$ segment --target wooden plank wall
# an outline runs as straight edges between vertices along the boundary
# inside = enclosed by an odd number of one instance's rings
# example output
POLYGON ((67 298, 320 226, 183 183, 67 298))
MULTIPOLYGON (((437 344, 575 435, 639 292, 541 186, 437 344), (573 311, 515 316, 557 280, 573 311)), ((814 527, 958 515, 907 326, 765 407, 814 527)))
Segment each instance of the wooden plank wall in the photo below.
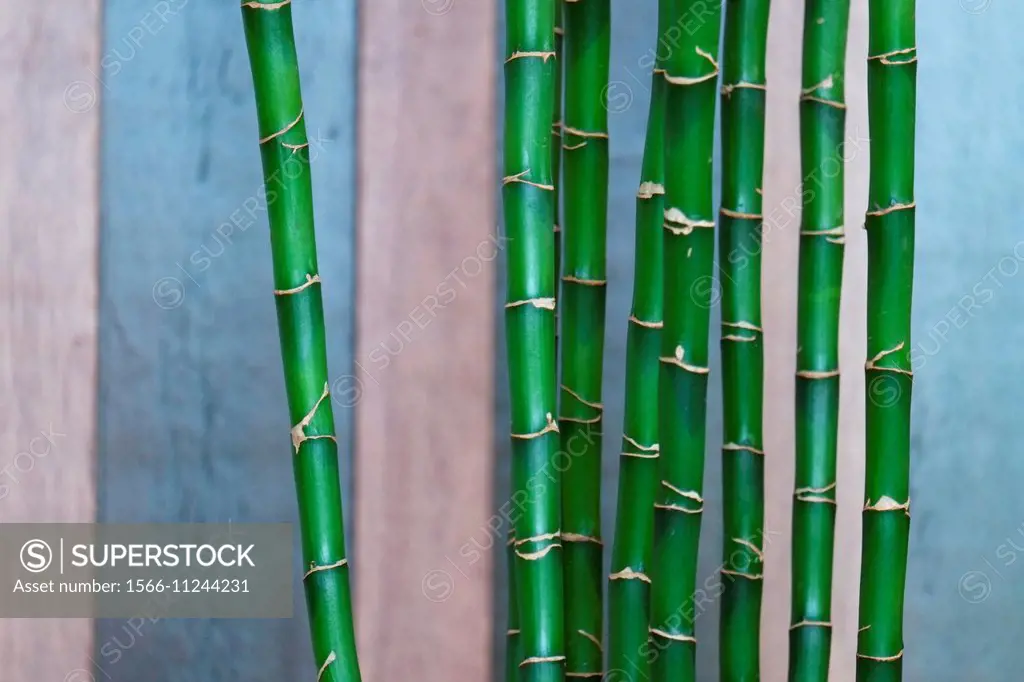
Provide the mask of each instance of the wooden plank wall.
POLYGON ((354 562, 358 635, 364 679, 488 680, 491 660, 492 551, 472 547, 504 546, 487 524, 498 511, 492 501, 494 329, 492 308, 496 265, 503 256, 494 240, 496 183, 494 129, 495 0, 379 0, 361 3, 358 139, 359 172, 356 365, 348 389, 356 403, 355 520, 354 562))
MULTIPOLYGON (((0 134, 5 151, 0 157, 0 469, 0 521, 89 521, 95 518, 95 434, 97 347, 98 161, 99 107, 88 69, 99 62, 99 1, 66 2, 43 0, 28 4, 0 3, 0 74, 0 134)), ((0 620, 0 678, 14 682, 43 679, 90 682, 87 672, 92 645, 92 625, 87 619, 19 620, 0 620)))

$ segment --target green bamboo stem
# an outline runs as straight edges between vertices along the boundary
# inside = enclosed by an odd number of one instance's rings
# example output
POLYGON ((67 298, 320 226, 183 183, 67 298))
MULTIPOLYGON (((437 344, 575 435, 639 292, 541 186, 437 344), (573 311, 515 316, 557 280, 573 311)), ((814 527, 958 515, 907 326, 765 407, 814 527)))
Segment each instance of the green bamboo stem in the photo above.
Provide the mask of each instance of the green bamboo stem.
POLYGON ((659 385, 660 482, 656 496, 654 546, 652 563, 651 642, 659 651, 652 664, 653 682, 695 682, 695 596, 698 547, 703 506, 703 484, 708 374, 708 346, 714 249, 713 170, 712 165, 717 83, 721 5, 700 0, 674 0, 671 18, 674 26, 685 27, 666 59, 665 178, 663 264, 664 326, 662 330, 659 385))
POLYGON ((871 162, 866 226, 868 239, 866 455, 866 478, 863 526, 857 682, 899 682, 902 678, 903 636, 903 610, 909 538, 910 411, 912 388, 910 346, 915 214, 914 187, 914 156, 917 62, 914 0, 870 0, 869 11, 868 89, 871 162))
MULTIPOLYGON (((557 279, 561 270, 561 221, 560 212, 562 136, 563 78, 564 55, 563 51, 564 37, 563 22, 564 4, 563 0, 555 0, 555 71, 554 102, 552 120, 552 134, 555 138, 551 147, 553 184, 554 188, 553 207, 554 237, 554 270, 557 279)), ((558 371, 560 314, 556 306, 555 338, 556 366, 556 384, 558 371)), ((556 299, 560 298, 559 283, 556 279, 556 299)))
POLYGON ((844 177, 841 151, 845 133, 844 79, 849 0, 808 0, 805 6, 802 87, 800 110, 802 176, 813 182, 815 191, 805 192, 800 235, 796 391, 796 465, 793 516, 792 583, 789 682, 823 682, 827 681, 832 628, 831 617, 832 572, 836 505, 836 458, 839 398, 838 333, 844 245, 844 177))
POLYGON ((719 237, 722 297, 721 349, 722 353, 724 422, 723 467, 724 552, 720 630, 720 677, 723 682, 751 682, 759 679, 759 647, 761 606, 763 586, 764 457, 762 428, 764 363, 761 318, 761 260, 762 186, 764 160, 766 87, 765 66, 770 0, 728 0, 726 6, 722 106, 723 187, 719 237))
POLYGON ((560 527, 561 507, 560 477, 554 461, 560 443, 555 415, 555 291, 551 130, 555 80, 554 25, 555 0, 506 0, 505 107, 503 203, 507 245, 507 285, 505 315, 510 395, 513 499, 524 499, 522 513, 515 522, 515 585, 519 605, 520 677, 523 682, 563 682, 565 657, 560 527))
MULTIPOLYGON (((627 332, 625 409, 618 489, 617 514, 609 580, 609 640, 608 671, 614 670, 617 682, 647 682, 650 678, 650 661, 644 653, 648 644, 650 616, 650 567, 653 538, 653 507, 657 484, 658 462, 658 384, 660 341, 662 322, 662 227, 664 203, 664 132, 666 83, 660 58, 653 71, 645 146, 636 203, 634 280, 632 307, 627 332)), ((659 13, 656 39, 660 40, 670 26, 670 0, 659 0, 659 13)))
POLYGON ((267 189, 276 305, 288 404, 292 427, 293 464, 298 500, 303 557, 306 570, 303 580, 319 679, 325 682, 358 682, 360 678, 355 645, 342 514, 337 448, 331 402, 329 398, 324 317, 314 231, 310 164, 290 6, 284 3, 245 2, 241 9, 254 85, 263 170, 267 189))
POLYGON ((601 392, 606 290, 606 236, 608 169, 608 113, 604 101, 609 74, 610 40, 610 0, 568 0, 564 6, 565 99, 563 132, 564 196, 563 268, 561 304, 561 368, 559 418, 563 451, 572 454, 572 463, 563 471, 562 540, 564 545, 566 676, 599 675, 603 668, 603 583, 601 524, 601 392))

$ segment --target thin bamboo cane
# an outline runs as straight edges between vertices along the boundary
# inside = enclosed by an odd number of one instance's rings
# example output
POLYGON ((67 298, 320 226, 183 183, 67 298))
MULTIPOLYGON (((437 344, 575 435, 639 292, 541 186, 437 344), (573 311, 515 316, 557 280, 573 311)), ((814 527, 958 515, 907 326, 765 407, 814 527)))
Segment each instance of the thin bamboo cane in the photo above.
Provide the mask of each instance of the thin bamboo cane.
POLYGON ((303 558, 307 570, 303 578, 319 680, 334 682, 358 682, 360 678, 354 638, 333 413, 328 388, 324 317, 315 243, 309 150, 305 127, 290 7, 288 3, 243 2, 242 15, 254 85, 271 236, 275 297, 288 403, 292 426, 293 463, 299 508, 303 558))
POLYGON ((507 295, 505 308, 511 415, 513 500, 523 500, 515 526, 515 583, 519 607, 520 675, 522 682, 562 682, 564 678, 564 634, 560 516, 561 502, 560 477, 553 461, 560 441, 555 415, 555 288, 551 156, 555 55, 554 46, 555 0, 506 0, 505 107, 503 202, 507 244, 507 295))
MULTIPOLYGON (((646 682, 650 677, 650 662, 644 651, 649 638, 650 608, 650 566, 653 538, 653 505, 656 491, 658 467, 658 384, 660 341, 662 323, 662 227, 664 203, 664 128, 666 83, 660 57, 654 65, 644 153, 636 205, 634 280, 632 308, 628 323, 625 410, 618 488, 617 515, 609 581, 609 642, 608 669, 616 672, 618 682, 646 682)), ((660 40, 670 26, 670 0, 660 0, 656 42, 660 40)))
POLYGON ((564 545, 566 676, 599 676, 603 667, 603 584, 601 521, 601 393, 606 291, 606 236, 608 169, 608 114, 604 99, 609 73, 610 39, 610 0, 566 0, 564 7, 565 100, 563 133, 564 195, 563 269, 561 303, 561 368, 559 418, 563 450, 573 458, 563 473, 562 514, 562 541, 564 545))
POLYGON ((660 481, 655 508, 655 535, 652 568, 651 642, 658 650, 651 667, 654 682, 695 682, 695 597, 697 558, 703 501, 703 484, 708 374, 708 345, 714 252, 713 155, 721 5, 700 0, 675 0, 671 17, 673 25, 683 29, 665 61, 667 89, 665 134, 664 287, 664 324, 661 343, 659 394, 660 481))
POLYGON ((748 682, 759 679, 759 648, 761 603, 763 586, 764 456, 762 431, 764 360, 761 320, 761 261, 762 185, 764 161, 766 82, 765 67, 770 0, 728 0, 726 6, 722 109, 723 188, 719 238, 722 297, 721 348, 722 352, 724 423, 723 435, 724 551, 720 629, 720 675, 722 682, 748 682))
POLYGON ((845 133, 844 71, 850 0, 808 0, 805 6, 802 87, 800 104, 802 177, 817 179, 811 191, 805 191, 800 234, 796 396, 796 467, 793 515, 792 592, 789 682, 826 682, 828 674, 832 627, 831 618, 832 572, 836 507, 836 464, 839 393, 838 337, 844 242, 844 176, 840 154, 845 133))
POLYGON ((867 451, 857 670, 857 682, 899 682, 902 678, 903 634, 902 622, 909 538, 910 411, 912 388, 910 345, 915 213, 914 188, 914 157, 917 61, 914 0, 870 0, 869 11, 868 88, 871 162, 866 226, 868 242, 866 447, 867 451))

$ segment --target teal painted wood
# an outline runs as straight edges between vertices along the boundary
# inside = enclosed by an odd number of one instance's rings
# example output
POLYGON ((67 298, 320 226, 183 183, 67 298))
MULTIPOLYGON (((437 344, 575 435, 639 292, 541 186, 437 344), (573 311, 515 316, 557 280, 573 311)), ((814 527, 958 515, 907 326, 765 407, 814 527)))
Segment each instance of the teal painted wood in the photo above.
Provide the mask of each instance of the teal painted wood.
MULTIPOLYGON (((288 420, 275 314, 268 231, 252 89, 238 4, 174 0, 159 2, 108 0, 105 8, 102 80, 103 122, 102 132, 99 516, 103 521, 296 521, 288 420)), ((293 8, 310 142, 318 243, 332 378, 352 373, 355 49, 355 3, 308 0, 293 8)), ((294 591, 295 617, 280 621, 175 621, 143 624, 136 633, 123 621, 98 621, 94 659, 110 679, 95 671, 96 679, 160 681, 316 679, 298 572, 294 591)), ((334 389, 345 501, 350 501, 351 410, 341 403, 347 395, 344 381, 334 389)))
MULTIPOLYGON (((1020 495, 1024 461, 1010 453, 1018 452, 1024 359, 1015 342, 1024 336, 1024 233, 1013 202, 1024 144, 1024 131, 1005 112, 1024 107, 1024 90, 1007 86, 999 66, 1023 55, 1017 27, 1024 18, 1024 5, 993 0, 963 0, 947 3, 917 3, 918 101, 916 170, 917 240, 910 358, 914 374, 911 443, 911 532, 905 604, 904 680, 962 680, 1015 679, 1024 663, 1024 624, 1018 615, 1024 599, 1024 529, 1024 507, 1020 495)), ((889 393, 878 389, 873 395, 884 402, 889 393)))

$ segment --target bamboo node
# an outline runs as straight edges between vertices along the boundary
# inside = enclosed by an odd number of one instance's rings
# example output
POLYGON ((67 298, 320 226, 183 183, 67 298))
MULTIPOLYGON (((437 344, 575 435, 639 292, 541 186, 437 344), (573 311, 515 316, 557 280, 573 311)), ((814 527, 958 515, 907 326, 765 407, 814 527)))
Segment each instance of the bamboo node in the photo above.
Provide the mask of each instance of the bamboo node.
POLYGON ((557 530, 553 532, 516 540, 515 542, 515 546, 519 546, 526 543, 537 542, 541 542, 551 540, 558 540, 561 536, 561 530, 557 530))
POLYGON ((307 273, 306 280, 303 284, 293 288, 280 290, 275 289, 274 294, 278 296, 296 294, 317 283, 321 283, 322 281, 318 274, 311 275, 307 273))
POLYGON ((591 279, 581 278, 570 275, 566 275, 561 278, 563 282, 577 284, 585 286, 602 287, 607 286, 607 280, 601 279, 591 279))
POLYGON ((734 443, 725 443, 722 447, 722 451, 742 451, 749 452, 752 454, 760 456, 764 456, 765 454, 764 450, 758 448, 750 445, 734 443))
POLYGON ((258 9, 265 10, 276 10, 284 7, 290 4, 292 0, 283 0, 279 2, 269 3, 263 3, 255 1, 243 2, 241 5, 242 8, 258 9))
POLYGON ((640 443, 628 435, 624 433, 622 437, 627 442, 639 450, 647 452, 652 452, 657 453, 660 449, 659 443, 654 443, 650 445, 645 445, 640 443))
POLYGON ((554 191, 555 187, 551 184, 545 184, 533 182, 523 178, 530 173, 530 169, 526 169, 520 173, 503 177, 502 182, 502 186, 515 183, 524 184, 548 191, 554 191))
POLYGON ((506 633, 507 636, 514 636, 519 635, 521 631, 518 629, 508 629, 506 633))
POLYGON ((868 62, 878 60, 882 65, 893 66, 911 64, 917 62, 917 47, 911 47, 891 51, 875 55, 869 55, 868 62), (894 57, 900 57, 902 56, 910 56, 910 59, 891 59, 894 57))
POLYGON ((586 140, 574 145, 563 144, 561 148, 565 151, 571 151, 579 149, 584 147, 587 145, 587 141, 586 140))
POLYGON ((303 442, 314 438, 327 438, 334 439, 333 435, 306 436, 305 428, 309 426, 317 411, 320 406, 329 396, 329 384, 325 382, 323 391, 320 397, 311 409, 302 420, 291 429, 292 444, 297 455, 303 442))
POLYGON ((763 333, 762 327, 746 321, 724 321, 720 322, 722 327, 730 327, 738 329, 742 329, 752 331, 758 333, 763 333))
POLYGON ((826 621, 803 620, 790 626, 790 631, 803 627, 821 627, 829 629, 833 629, 833 623, 826 621))
POLYGON ((836 370, 826 370, 822 371, 808 370, 798 370, 795 375, 799 378, 803 378, 813 380, 834 378, 840 376, 840 372, 837 368, 836 370))
POLYGON ((817 103, 832 107, 837 109, 844 110, 847 108, 845 103, 814 96, 812 95, 802 95, 799 101, 817 103))
POLYGON ((656 628, 649 628, 649 633, 656 636, 675 641, 684 642, 697 643, 696 636, 679 633, 672 633, 656 628))
POLYGON ((885 357, 898 352, 904 348, 905 344, 901 341, 895 346, 889 349, 882 350, 865 363, 865 370, 880 369, 889 369, 903 371, 898 368, 878 367, 878 363, 885 357))
POLYGON ((328 666, 336 661, 336 655, 334 651, 331 651, 328 655, 319 669, 317 677, 317 681, 319 682, 323 676, 328 666))
POLYGON ((663 321, 651 321, 641 320, 632 314, 627 321, 629 322, 644 327, 654 329, 662 329, 664 325, 663 321))
POLYGON ((651 580, 645 573, 637 571, 629 567, 627 567, 622 570, 609 575, 609 580, 639 580, 648 584, 651 584, 651 580))
POLYGON ((902 648, 897 654, 890 656, 873 656, 865 654, 857 653, 857 658, 861 659, 878 661, 879 662, 890 662, 902 659, 904 652, 902 648))
POLYGON ((734 219, 746 219, 763 221, 763 215, 759 213, 749 213, 737 211, 724 207, 720 207, 720 215, 734 219))
POLYGON ((644 459, 659 459, 660 455, 657 453, 640 453, 624 451, 620 453, 620 457, 626 457, 644 459))
POLYGON ((545 427, 540 430, 535 432, 522 434, 512 433, 511 436, 514 439, 527 440, 537 438, 551 432, 558 433, 559 431, 557 423, 553 418, 551 413, 547 413, 546 418, 547 422, 545 427))
POLYGON ((891 497, 887 496, 881 496, 879 500, 872 504, 869 497, 866 501, 863 511, 881 512, 898 511, 905 511, 909 516, 910 504, 909 496, 906 502, 900 503, 891 497))
POLYGON ((542 663, 563 662, 565 661, 565 656, 539 656, 535 657, 529 657, 520 662, 519 667, 523 667, 529 665, 542 663))
POLYGON ((309 562, 309 569, 304 574, 302 579, 304 580, 314 573, 342 567, 347 565, 347 559, 344 558, 332 564, 324 565, 318 565, 314 562, 309 562))
POLYGON ((571 672, 567 671, 565 674, 565 678, 593 678, 595 677, 600 678, 604 676, 604 671, 576 672, 571 672))
POLYGON ((293 155, 301 149, 308 148, 310 143, 306 142, 300 144, 282 143, 282 147, 291 150, 293 155))
POLYGON ((562 533, 562 540, 566 542, 575 542, 596 544, 600 546, 604 546, 601 539, 597 537, 574 533, 567 533, 562 533))
POLYGON ((807 493, 822 494, 832 491, 837 488, 837 482, 832 483, 822 487, 800 487, 795 490, 795 494, 798 495, 807 493))
POLYGON ((684 76, 672 76, 667 71, 663 72, 666 82, 673 85, 681 85, 686 86, 699 84, 711 80, 717 79, 718 71, 717 66, 714 71, 704 75, 692 77, 684 76))
POLYGON ((834 80, 831 74, 820 82, 809 87, 801 89, 801 96, 810 95, 819 90, 831 90, 834 86, 834 80))
POLYGON ((732 538, 732 541, 748 549, 754 553, 758 560, 762 562, 764 561, 764 557, 762 549, 752 542, 743 538, 732 538))
POLYGON ((731 576, 737 578, 741 578, 753 581, 763 580, 764 576, 762 573, 756 573, 752 574, 725 568, 721 568, 719 572, 723 575, 731 576))
POLYGON ((563 132, 567 134, 579 137, 593 139, 608 139, 608 133, 600 131, 586 131, 563 124, 562 127, 563 132))
MULTIPOLYGON (((258 144, 262 145, 276 138, 285 134, 299 124, 303 117, 304 113, 304 108, 300 108, 300 111, 297 117, 292 121, 276 132, 260 139, 258 144)), ((269 5, 261 5, 259 6, 268 9, 277 9, 269 5)), ((290 0, 281 4, 281 6, 288 4, 290 0)), ((250 5, 257 5, 260 3, 250 3, 250 5)))
POLYGON ((578 629, 577 632, 583 637, 591 642, 596 645, 599 651, 603 652, 603 646, 599 638, 590 633, 587 632, 582 629, 578 629))
POLYGON ((687 235, 697 228, 714 229, 715 225, 714 220, 706 220, 691 218, 686 215, 682 210, 674 207, 666 208, 663 213, 664 221, 663 227, 676 235, 687 235))
POLYGON ((663 363, 675 365, 688 372, 700 375, 707 375, 711 370, 707 367, 703 367, 687 363, 683 360, 684 356, 684 350, 682 346, 677 346, 673 357, 659 357, 659 361, 663 363))
POLYGON ((545 556, 554 549, 563 547, 560 543, 554 541, 553 543, 537 551, 524 553, 516 549, 515 553, 518 558, 529 561, 539 560, 545 556))
POLYGON ((732 84, 726 84, 721 87, 720 94, 730 98, 734 90, 739 89, 751 89, 766 92, 767 88, 766 84, 763 84, 742 81, 732 84))
POLYGON ((835 237, 840 237, 844 235, 844 227, 840 225, 836 227, 819 230, 801 230, 799 234, 802 236, 808 236, 812 237, 816 236, 835 237))
POLYGON ((756 342, 758 338, 733 334, 729 334, 721 337, 720 341, 747 342, 756 342))
POLYGON ((638 189, 637 196, 638 199, 649 199, 659 195, 664 195, 665 192, 663 184, 647 181, 641 183, 638 189))
POLYGON ((509 302, 505 304, 505 308, 508 309, 518 307, 524 305, 531 305, 536 308, 546 310, 555 310, 556 304, 556 299, 553 298, 540 297, 509 302))
POLYGON ((700 494, 696 491, 691 491, 683 490, 673 485, 666 480, 662 480, 661 485, 667 488, 671 491, 680 496, 694 501, 703 504, 703 500, 700 494))
POLYGON ((881 217, 893 212, 905 210, 912 210, 916 208, 916 200, 909 203, 898 203, 879 209, 871 210, 866 213, 866 216, 871 217, 881 217))
POLYGON ((504 63, 507 64, 517 59, 524 58, 541 58, 545 62, 550 58, 556 58, 556 52, 552 51, 515 51, 512 55, 505 59, 504 63))
POLYGON ((587 400, 564 384, 560 384, 560 389, 565 392, 584 405, 597 410, 603 410, 603 405, 599 402, 592 402, 587 400))
POLYGON ((695 514, 700 515, 703 511, 703 505, 695 509, 693 509, 674 504, 670 504, 654 503, 654 509, 663 509, 669 511, 675 511, 687 514, 695 514))

